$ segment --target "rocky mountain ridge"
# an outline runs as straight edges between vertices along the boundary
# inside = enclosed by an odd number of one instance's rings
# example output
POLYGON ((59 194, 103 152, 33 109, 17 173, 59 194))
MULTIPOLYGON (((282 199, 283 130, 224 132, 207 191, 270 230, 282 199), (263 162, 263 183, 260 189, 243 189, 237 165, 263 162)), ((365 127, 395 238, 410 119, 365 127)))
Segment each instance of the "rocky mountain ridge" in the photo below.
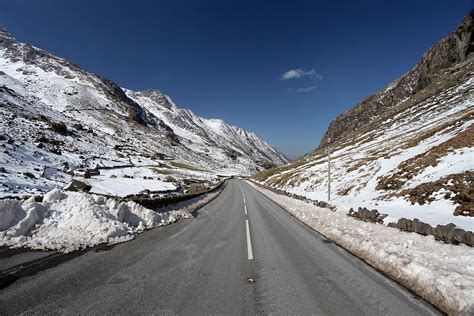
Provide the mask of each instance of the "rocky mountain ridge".
POLYGON ((389 116, 399 108, 405 106, 405 101, 423 90, 432 84, 439 82, 447 88, 452 82, 446 82, 445 77, 446 73, 450 68, 471 58, 474 51, 473 36, 474 38, 474 9, 465 18, 457 29, 448 36, 437 43, 424 54, 419 62, 409 71, 379 91, 369 96, 344 113, 338 116, 335 120, 331 122, 329 127, 322 139, 318 148, 323 148, 327 146, 329 138, 333 142, 348 136, 353 133, 358 133, 359 129, 383 119, 387 116, 389 116))

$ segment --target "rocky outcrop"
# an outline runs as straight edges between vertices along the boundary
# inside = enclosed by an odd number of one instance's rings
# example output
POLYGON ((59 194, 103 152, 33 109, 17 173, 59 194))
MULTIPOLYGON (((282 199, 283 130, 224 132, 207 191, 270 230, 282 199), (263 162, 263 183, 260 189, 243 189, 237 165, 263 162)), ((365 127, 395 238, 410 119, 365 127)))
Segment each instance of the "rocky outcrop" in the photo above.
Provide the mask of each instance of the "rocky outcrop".
POLYGON ((446 80, 442 80, 443 75, 446 70, 473 57, 474 53, 473 32, 474 34, 474 11, 471 11, 465 18, 459 27, 447 37, 437 43, 427 52, 423 55, 421 59, 415 67, 400 78, 394 81, 383 89, 369 96, 365 99, 346 112, 340 115, 332 122, 322 139, 318 149, 326 147, 329 139, 333 142, 350 135, 355 131, 359 130, 376 121, 392 111, 400 104, 407 99, 415 95, 435 82, 441 82, 446 85, 450 84, 446 80))

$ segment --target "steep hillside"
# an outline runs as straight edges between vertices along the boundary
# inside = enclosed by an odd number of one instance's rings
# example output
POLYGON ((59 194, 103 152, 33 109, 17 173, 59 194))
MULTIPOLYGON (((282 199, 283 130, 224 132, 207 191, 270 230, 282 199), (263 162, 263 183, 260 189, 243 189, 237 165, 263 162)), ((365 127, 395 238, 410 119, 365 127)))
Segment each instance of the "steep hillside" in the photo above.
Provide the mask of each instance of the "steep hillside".
POLYGON ((266 168, 279 164, 285 161, 285 157, 272 146, 258 137, 255 133, 246 131, 238 127, 229 125, 223 121, 218 119, 207 119, 196 116, 191 110, 178 108, 168 96, 164 95, 158 90, 149 89, 144 91, 136 92, 129 90, 125 90, 126 94, 132 99, 141 105, 152 114, 162 119, 166 125, 171 127, 174 132, 186 146, 196 152, 203 152, 204 155, 208 155, 214 147, 225 149, 219 152, 214 151, 213 155, 220 155, 235 160, 241 156, 248 156, 253 158, 256 164, 266 168))
MULTIPOLYGON (((460 28, 449 37, 434 45, 416 66, 400 79, 396 80, 387 88, 363 101, 332 123, 323 141, 330 137, 336 140, 329 145, 331 153, 331 203, 346 213, 350 207, 363 206, 376 209, 390 215, 385 219, 386 223, 401 217, 421 219, 431 224, 443 224, 453 222, 462 227, 474 230, 474 186, 474 62, 472 51, 472 32, 473 18, 471 14, 463 22, 460 28), (444 64, 442 55, 450 61, 444 64), (457 47, 452 52, 446 47, 457 47), (347 126, 359 127, 355 131, 347 126), (458 43, 455 38, 465 39, 458 43), (369 100, 378 100, 374 104, 369 100)), ((318 149, 297 161, 259 174, 256 179, 264 184, 293 193, 323 201, 327 200, 328 185, 327 168, 327 148, 322 143, 318 149)))
POLYGON ((210 177, 221 174, 251 174, 257 171, 286 162, 286 158, 273 147, 253 133, 226 124, 222 121, 200 118, 190 111, 177 108, 169 98, 156 90, 137 92, 122 89, 113 82, 83 70, 69 61, 27 44, 19 42, 3 29, 0 29, 0 161, 0 195, 44 192, 56 186, 62 186, 71 177, 66 173, 76 169, 90 169, 99 166, 138 165, 159 165, 174 160, 184 166, 208 172, 210 177))
POLYGON ((375 93, 369 96, 346 112, 340 115, 331 123, 318 148, 324 148, 327 144, 329 139, 335 141, 348 136, 358 130, 362 129, 386 116, 391 116, 401 106, 411 98, 426 88, 435 84, 440 85, 445 89, 456 84, 456 82, 446 80, 445 74, 446 70, 466 60, 471 58, 474 51, 473 39, 474 27, 474 11, 472 11, 463 21, 459 27, 447 37, 438 42, 427 52, 422 57, 415 67, 398 79, 392 82, 386 87, 375 93))

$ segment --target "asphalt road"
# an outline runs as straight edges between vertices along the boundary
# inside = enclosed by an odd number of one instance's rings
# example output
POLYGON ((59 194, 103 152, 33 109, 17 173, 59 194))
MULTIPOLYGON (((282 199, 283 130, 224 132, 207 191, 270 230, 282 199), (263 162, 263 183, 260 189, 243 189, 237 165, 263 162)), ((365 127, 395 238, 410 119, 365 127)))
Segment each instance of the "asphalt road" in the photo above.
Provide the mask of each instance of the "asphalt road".
POLYGON ((171 314, 254 314, 259 313, 337 315, 411 315, 440 313, 429 305, 295 219, 244 181, 232 180, 219 197, 198 212, 197 217, 141 234, 133 241, 117 245, 106 251, 91 251, 59 265, 18 280, 0 292, 0 314, 171 314))

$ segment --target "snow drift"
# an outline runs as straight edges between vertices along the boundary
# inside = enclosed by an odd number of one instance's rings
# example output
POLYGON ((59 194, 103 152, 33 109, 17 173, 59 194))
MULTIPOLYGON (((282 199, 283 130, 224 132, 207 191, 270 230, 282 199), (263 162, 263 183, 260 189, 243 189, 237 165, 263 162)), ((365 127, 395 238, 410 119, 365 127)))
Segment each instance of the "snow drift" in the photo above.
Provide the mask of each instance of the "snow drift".
POLYGON ((33 197, 25 201, 9 199, 0 201, 0 246, 27 247, 34 249, 48 249, 68 252, 103 243, 111 244, 126 241, 134 238, 134 235, 146 229, 171 223, 181 218, 188 218, 192 216, 187 209, 171 209, 165 212, 155 212, 132 202, 119 202, 113 199, 91 194, 71 192, 65 193, 58 189, 54 189, 45 195, 42 202, 36 202, 33 197))

